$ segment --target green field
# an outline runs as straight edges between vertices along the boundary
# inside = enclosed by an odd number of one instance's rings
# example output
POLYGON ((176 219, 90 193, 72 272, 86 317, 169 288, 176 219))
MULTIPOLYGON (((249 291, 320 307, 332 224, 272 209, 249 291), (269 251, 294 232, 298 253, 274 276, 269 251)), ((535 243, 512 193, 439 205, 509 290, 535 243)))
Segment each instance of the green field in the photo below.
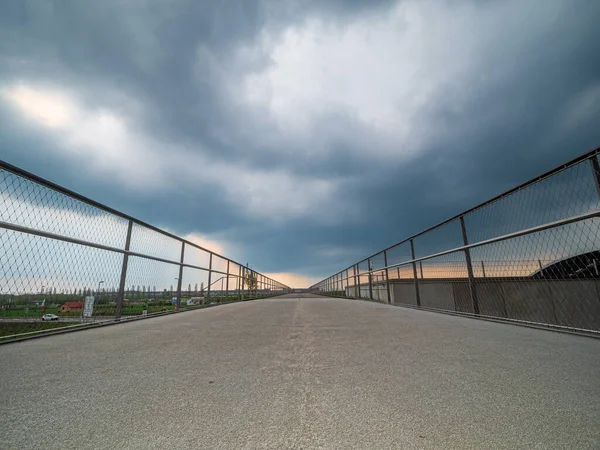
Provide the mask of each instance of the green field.
MULTIPOLYGON (((28 308, 20 305, 14 306, 9 309, 0 309, 0 318, 4 317, 11 318, 40 318, 44 314, 54 314, 60 317, 77 317, 82 315, 81 310, 62 313, 58 311, 58 306, 49 306, 45 308, 28 308)), ((114 315, 115 309, 115 305, 95 305, 93 315, 96 316, 110 316, 114 315)), ((122 315, 141 315, 144 308, 144 305, 125 305, 122 309, 122 315)), ((164 309, 171 310, 175 307, 168 305, 150 305, 148 308, 148 313, 158 312, 164 309)))
MULTIPOLYGON (((77 321, 73 322, 69 321, 47 322, 40 321, 43 314, 55 314, 61 317, 81 317, 81 311, 74 311, 67 313, 59 313, 57 304, 45 308, 37 307, 27 307, 24 305, 11 305, 10 309, 0 309, 0 318, 4 317, 9 318, 20 318, 39 319, 39 320, 28 322, 20 322, 0 321, 0 340, 6 339, 4 337, 25 333, 31 333, 42 332, 53 329, 69 327, 80 325, 77 321)), ((105 304, 103 305, 95 305, 94 310, 94 317, 98 318, 114 316, 115 304, 105 304)), ((144 305, 141 304, 123 306, 122 315, 127 316, 142 315, 144 305)), ((165 302, 160 302, 164 304, 152 305, 148 306, 148 314, 159 312, 163 310, 172 311, 174 306, 165 302)), ((211 304, 216 304, 231 303, 239 300, 235 297, 211 297, 211 304)), ((183 298, 181 304, 181 309, 192 309, 205 307, 205 304, 187 306, 183 298)), ((244 301, 262 298, 262 296, 257 296, 245 295, 244 301)))
POLYGON ((70 322, 39 322, 4 322, 0 323, 0 338, 7 336, 23 333, 27 333, 41 331, 69 326, 78 324, 70 322))
MULTIPOLYGON (((43 314, 54 314, 60 317, 79 317, 83 314, 81 310, 75 310, 68 312, 58 312, 58 305, 52 305, 44 307, 19 304, 14 305, 5 305, 0 310, 0 318, 41 318, 43 314)), ((122 316, 142 315, 143 311, 146 307, 149 314, 163 311, 170 311, 175 308, 170 302, 164 301, 159 301, 154 304, 150 303, 147 307, 143 304, 127 304, 122 307, 122 316)), ((95 304, 93 314, 94 317, 109 317, 115 315, 115 304, 95 304)), ((223 296, 219 297, 211 297, 211 303, 231 303, 239 300, 233 296, 228 297, 223 296)), ((187 306, 185 302, 187 298, 182 298, 181 303, 181 309, 202 307, 206 305, 193 305, 187 306)), ((246 295, 243 300, 250 300, 264 297, 259 295, 246 295)))

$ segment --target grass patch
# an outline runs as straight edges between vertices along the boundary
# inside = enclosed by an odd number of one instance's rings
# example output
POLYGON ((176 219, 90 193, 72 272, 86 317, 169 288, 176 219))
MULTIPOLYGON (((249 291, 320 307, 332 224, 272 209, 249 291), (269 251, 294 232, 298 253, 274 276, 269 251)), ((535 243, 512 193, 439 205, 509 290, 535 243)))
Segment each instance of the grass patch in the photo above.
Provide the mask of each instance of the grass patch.
POLYGON ((0 338, 17 334, 44 331, 50 329, 63 328, 69 326, 75 325, 78 323, 66 322, 0 322, 0 338))

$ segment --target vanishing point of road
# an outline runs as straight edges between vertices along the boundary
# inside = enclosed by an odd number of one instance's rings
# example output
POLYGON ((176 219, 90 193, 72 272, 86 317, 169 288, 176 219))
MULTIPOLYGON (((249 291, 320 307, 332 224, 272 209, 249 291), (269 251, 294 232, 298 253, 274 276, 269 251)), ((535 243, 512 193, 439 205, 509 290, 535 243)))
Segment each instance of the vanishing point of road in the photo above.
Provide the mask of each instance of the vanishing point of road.
POLYGON ((417 449, 440 448, 469 449, 600 448, 600 340, 584 337, 366 302, 305 296, 287 297, 240 303, 0 346, 0 448, 79 449, 417 449))

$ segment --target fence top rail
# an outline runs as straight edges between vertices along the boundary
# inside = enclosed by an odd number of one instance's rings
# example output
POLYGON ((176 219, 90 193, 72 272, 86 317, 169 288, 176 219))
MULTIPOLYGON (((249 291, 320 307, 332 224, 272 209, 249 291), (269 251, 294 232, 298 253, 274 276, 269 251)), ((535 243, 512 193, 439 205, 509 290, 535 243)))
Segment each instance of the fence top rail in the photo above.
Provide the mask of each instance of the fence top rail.
MULTIPOLYGON (((103 204, 39 176, 20 168, 0 159, 0 168, 33 182, 75 199, 106 212, 151 230, 178 241, 181 242, 238 265, 244 266, 238 262, 171 233, 110 207, 103 204)), ((284 287, 289 288, 288 286, 283 285, 284 287)))
POLYGON ((527 181, 520 184, 504 192, 473 207, 442 221, 428 228, 410 236, 364 258, 337 273, 340 273, 366 261, 391 249, 407 242, 463 216, 510 195, 531 185, 567 169, 600 154, 600 146, 592 149, 580 155, 575 158, 552 169, 527 181))

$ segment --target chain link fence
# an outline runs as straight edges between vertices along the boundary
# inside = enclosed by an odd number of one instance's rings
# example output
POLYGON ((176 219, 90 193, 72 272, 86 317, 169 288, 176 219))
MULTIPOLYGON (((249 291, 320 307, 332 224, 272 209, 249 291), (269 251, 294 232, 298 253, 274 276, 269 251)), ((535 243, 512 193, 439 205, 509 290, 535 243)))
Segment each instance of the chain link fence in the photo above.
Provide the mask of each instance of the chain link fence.
POLYGON ((0 161, 0 341, 43 333, 59 328, 92 326, 102 323, 143 317, 223 303, 268 297, 288 293, 289 287, 214 252, 121 213, 8 164, 0 161))
POLYGON ((486 202, 383 250, 312 286, 310 291, 338 297, 359 298, 401 305, 438 310, 596 332, 600 331, 600 172, 598 148, 486 202))

